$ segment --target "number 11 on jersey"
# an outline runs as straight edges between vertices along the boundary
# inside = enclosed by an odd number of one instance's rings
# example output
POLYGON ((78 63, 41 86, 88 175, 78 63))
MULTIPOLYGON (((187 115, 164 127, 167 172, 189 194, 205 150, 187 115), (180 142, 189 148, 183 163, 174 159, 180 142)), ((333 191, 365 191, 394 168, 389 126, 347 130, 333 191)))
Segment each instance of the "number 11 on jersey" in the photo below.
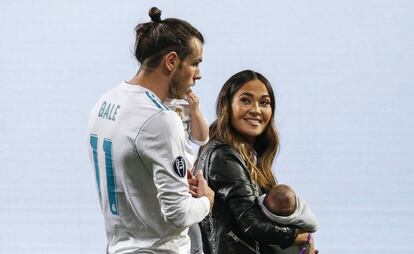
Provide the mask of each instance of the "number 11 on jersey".
MULTIPOLYGON (((103 149, 105 161, 105 167, 106 179, 108 195, 108 200, 111 213, 115 215, 119 215, 117 198, 116 191, 116 179, 115 170, 112 157, 112 142, 110 139, 104 138, 102 147, 103 149)), ((93 160, 98 190, 101 203, 102 203, 102 198, 100 176, 98 154, 99 154, 98 147, 98 139, 97 135, 92 134, 90 137, 90 145, 92 149, 93 160)))

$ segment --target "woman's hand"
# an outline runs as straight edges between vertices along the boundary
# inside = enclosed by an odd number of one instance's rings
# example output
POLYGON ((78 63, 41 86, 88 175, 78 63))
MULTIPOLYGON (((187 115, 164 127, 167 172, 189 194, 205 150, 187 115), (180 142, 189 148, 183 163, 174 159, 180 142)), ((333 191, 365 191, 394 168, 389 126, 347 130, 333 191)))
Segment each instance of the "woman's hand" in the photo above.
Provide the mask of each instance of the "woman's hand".
POLYGON ((306 247, 306 251, 305 254, 317 254, 320 252, 314 248, 314 238, 312 234, 304 231, 302 230, 298 231, 300 232, 295 239, 294 244, 297 245, 301 246, 306 247))
POLYGON ((193 197, 198 198, 204 196, 208 198, 210 202, 210 212, 214 204, 214 198, 215 194, 213 190, 209 187, 203 175, 202 170, 197 170, 196 175, 194 176, 192 175, 190 170, 188 170, 187 173, 187 179, 189 186, 189 191, 193 197))
POLYGON ((312 234, 308 245, 306 254, 318 254, 319 252, 319 251, 315 249, 314 244, 314 238, 312 234))
POLYGON ((192 175, 191 171, 189 170, 187 170, 187 179, 189 186, 189 191, 191 195, 195 198, 197 198, 197 190, 198 182, 196 177, 192 175))

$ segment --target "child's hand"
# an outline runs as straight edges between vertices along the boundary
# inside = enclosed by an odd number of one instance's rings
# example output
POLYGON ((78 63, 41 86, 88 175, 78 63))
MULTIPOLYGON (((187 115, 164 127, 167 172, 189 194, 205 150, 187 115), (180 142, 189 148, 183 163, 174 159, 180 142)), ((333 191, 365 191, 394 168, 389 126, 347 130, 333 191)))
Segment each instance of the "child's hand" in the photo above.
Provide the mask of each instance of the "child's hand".
POLYGON ((195 111, 199 110, 199 99, 195 94, 195 93, 191 91, 187 94, 186 99, 189 104, 189 110, 191 115, 191 112, 195 112, 195 111))

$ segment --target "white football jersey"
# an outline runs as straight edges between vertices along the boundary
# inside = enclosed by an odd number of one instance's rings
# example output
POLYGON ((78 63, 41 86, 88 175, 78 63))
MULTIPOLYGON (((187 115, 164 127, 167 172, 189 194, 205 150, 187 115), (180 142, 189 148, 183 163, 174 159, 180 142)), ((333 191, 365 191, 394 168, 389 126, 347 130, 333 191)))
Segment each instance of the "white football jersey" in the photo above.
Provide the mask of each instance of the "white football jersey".
POLYGON ((185 157, 185 136, 182 123, 177 114, 164 105, 154 93, 144 87, 122 83, 105 94, 100 98, 91 113, 89 123, 89 153, 95 172, 101 206, 105 221, 106 232, 108 240, 108 253, 188 253, 190 249, 190 243, 187 233, 187 227, 202 220, 208 213, 210 207, 208 197, 196 198, 191 197, 186 177, 188 167, 185 157))

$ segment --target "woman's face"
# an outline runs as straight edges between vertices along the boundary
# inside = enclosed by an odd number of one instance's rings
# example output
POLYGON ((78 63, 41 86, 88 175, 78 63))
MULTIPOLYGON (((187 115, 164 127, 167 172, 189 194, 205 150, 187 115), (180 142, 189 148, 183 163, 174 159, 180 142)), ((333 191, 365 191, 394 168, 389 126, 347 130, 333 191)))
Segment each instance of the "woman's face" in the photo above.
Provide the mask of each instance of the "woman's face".
POLYGON ((271 100, 270 96, 264 83, 259 80, 251 80, 241 86, 239 90, 234 94, 231 108, 232 106, 231 124, 238 132, 253 144, 254 144, 256 137, 263 133, 269 123, 272 115, 271 100))

